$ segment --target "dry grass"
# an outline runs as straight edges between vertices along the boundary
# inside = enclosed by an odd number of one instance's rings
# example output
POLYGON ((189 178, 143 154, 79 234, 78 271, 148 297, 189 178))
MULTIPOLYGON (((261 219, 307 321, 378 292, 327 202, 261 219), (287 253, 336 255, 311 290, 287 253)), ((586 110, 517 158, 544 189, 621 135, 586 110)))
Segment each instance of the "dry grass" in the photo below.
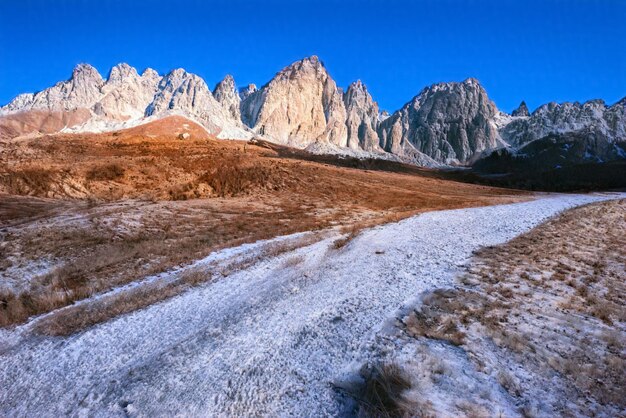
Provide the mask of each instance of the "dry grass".
POLYGON ((454 291, 439 290, 425 297, 423 301, 420 305, 404 322, 405 329, 409 335, 416 337, 424 337, 446 341, 457 346, 464 344, 465 334, 461 329, 460 321, 464 321, 464 316, 459 316, 460 312, 455 309, 459 299, 454 291))
MULTIPOLYGON (((178 274, 174 280, 168 281, 157 281, 139 286, 101 298, 102 300, 70 306, 38 322, 35 327, 35 331, 41 334, 57 336, 66 336, 123 314, 137 310, 180 294, 192 287, 197 286, 212 280, 219 275, 224 277, 243 269, 249 268, 261 262, 302 247, 310 245, 324 238, 322 233, 311 233, 297 238, 264 245, 259 251, 243 258, 239 258, 224 265, 216 264, 206 267, 198 267, 190 268, 178 274)), ((299 256, 293 256, 285 262, 298 264, 302 262, 303 258, 299 256)))
POLYGON ((354 390, 353 396, 359 403, 360 407, 359 412, 359 416, 368 417, 406 417, 419 416, 419 411, 414 403, 408 400, 404 395, 407 390, 411 388, 411 383, 405 372, 396 363, 382 363, 366 367, 361 370, 361 376, 363 379, 363 384, 354 390))
POLYGON ((110 181, 118 179, 123 176, 125 171, 123 167, 118 164, 113 163, 95 167, 87 172, 86 176, 87 180, 96 181, 110 181))
POLYGON ((359 234, 361 230, 365 228, 363 221, 352 225, 348 227, 343 229, 344 235, 340 238, 334 241, 332 247, 337 250, 343 248, 350 242, 359 234))
POLYGON ((282 265, 284 269, 285 268, 292 268, 300 265, 304 262, 305 258, 301 255, 295 255, 297 256, 292 256, 284 261, 282 265))
POLYGON ((150 198, 170 200, 212 197, 227 197, 266 194, 310 197, 312 202, 332 202, 347 209, 351 206, 390 214, 447 207, 465 207, 491 203, 495 200, 511 201, 522 193, 451 181, 454 175, 387 162, 381 169, 367 170, 343 167, 344 159, 319 157, 278 146, 245 145, 242 141, 215 141, 193 122, 179 117, 172 117, 123 131, 99 134, 62 134, 3 142, 0 148, 0 192, 43 197, 94 197, 101 200, 116 200, 120 198, 150 198), (181 144, 176 135, 182 125, 192 126, 192 139, 181 144))
MULTIPOLYGON (((436 291, 423 297, 422 302, 403 322, 403 329, 412 337, 444 340, 463 347, 478 364, 497 360, 502 366, 495 376, 501 386, 524 405, 535 405, 521 387, 550 388, 556 398, 566 399, 572 415, 588 415, 604 411, 607 416, 626 407, 623 394, 626 389, 626 362, 622 354, 626 351, 626 319, 624 303, 626 299, 626 200, 589 205, 572 210, 501 246, 484 248, 477 253, 467 273, 460 281, 468 287, 436 291), (525 370, 520 375, 513 370, 525 370)), ((522 407, 521 414, 531 414, 534 407, 522 407)))

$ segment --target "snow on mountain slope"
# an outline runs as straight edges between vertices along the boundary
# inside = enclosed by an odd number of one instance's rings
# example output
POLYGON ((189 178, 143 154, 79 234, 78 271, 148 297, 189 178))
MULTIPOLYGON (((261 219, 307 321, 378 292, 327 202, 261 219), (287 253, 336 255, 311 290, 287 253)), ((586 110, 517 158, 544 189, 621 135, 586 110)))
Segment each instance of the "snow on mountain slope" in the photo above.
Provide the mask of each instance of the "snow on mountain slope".
POLYGON ((552 102, 541 106, 529 116, 518 117, 502 127, 500 131, 502 138, 513 146, 520 146, 552 134, 592 131, 597 135, 601 136, 604 141, 610 143, 626 141, 626 98, 611 106, 607 106, 602 100, 593 100, 583 103, 572 103, 568 102, 560 104, 552 102))
POLYGON ((30 336, 28 324, 12 331, 0 330, 0 414, 5 415, 89 415, 93 416, 204 415, 328 416, 344 413, 344 401, 331 384, 383 350, 393 349, 393 342, 377 336, 402 307, 412 302, 422 291, 452 284, 457 274, 477 247, 505 242, 564 209, 590 202, 623 197, 624 193, 608 195, 552 195, 517 204, 428 213, 362 232, 342 249, 335 249, 333 237, 257 264, 166 301, 97 326, 69 338, 30 336))

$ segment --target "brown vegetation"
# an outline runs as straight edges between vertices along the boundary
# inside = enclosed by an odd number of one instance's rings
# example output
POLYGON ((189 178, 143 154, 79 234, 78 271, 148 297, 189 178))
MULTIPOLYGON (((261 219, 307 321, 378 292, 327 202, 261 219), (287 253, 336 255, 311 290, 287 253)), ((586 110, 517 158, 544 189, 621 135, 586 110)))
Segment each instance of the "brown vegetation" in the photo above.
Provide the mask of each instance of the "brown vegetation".
POLYGON ((118 164, 114 163, 95 167, 89 170, 86 175, 86 180, 97 181, 101 181, 114 180, 118 179, 124 175, 125 169, 118 164))

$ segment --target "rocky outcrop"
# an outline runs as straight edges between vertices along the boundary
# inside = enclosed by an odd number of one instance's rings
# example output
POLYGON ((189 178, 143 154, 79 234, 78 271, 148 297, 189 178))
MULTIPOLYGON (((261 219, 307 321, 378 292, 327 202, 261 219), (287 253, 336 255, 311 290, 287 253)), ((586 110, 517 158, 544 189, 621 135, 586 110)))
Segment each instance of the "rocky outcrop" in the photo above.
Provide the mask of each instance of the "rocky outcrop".
POLYGON ((517 109, 514 110, 511 114, 511 116, 518 117, 526 117, 530 115, 528 108, 525 102, 526 101, 522 101, 517 109))
POLYGON ((316 141, 325 141, 344 148, 347 144, 346 113, 342 98, 342 94, 319 59, 314 56, 294 63, 281 71, 267 84, 257 91, 246 97, 242 102, 241 112, 243 121, 257 133, 277 142, 302 147, 316 141))
POLYGON ((34 99, 34 93, 24 93, 17 96, 10 102, 5 106, 0 109, 0 114, 7 114, 31 109, 34 99))
POLYGON ((378 131, 382 146, 386 151, 401 155, 416 150, 440 162, 467 162, 475 153, 499 146, 499 136, 493 120, 498 110, 477 80, 470 78, 461 83, 440 83, 427 88, 398 111, 382 122, 378 131))
POLYGON ((354 149, 362 149, 368 151, 381 151, 377 131, 379 120, 379 112, 377 103, 374 102, 365 85, 359 80, 349 86, 343 98, 346 111, 347 141, 347 146, 354 149))
POLYGON ((232 117, 237 121, 241 120, 240 108, 241 100, 236 88, 234 79, 231 75, 227 75, 224 79, 217 84, 213 92, 213 96, 232 117))
POLYGON ((258 90, 256 85, 254 84, 249 84, 245 87, 242 87, 239 91, 239 96, 241 101, 242 101, 246 100, 249 96, 258 90))

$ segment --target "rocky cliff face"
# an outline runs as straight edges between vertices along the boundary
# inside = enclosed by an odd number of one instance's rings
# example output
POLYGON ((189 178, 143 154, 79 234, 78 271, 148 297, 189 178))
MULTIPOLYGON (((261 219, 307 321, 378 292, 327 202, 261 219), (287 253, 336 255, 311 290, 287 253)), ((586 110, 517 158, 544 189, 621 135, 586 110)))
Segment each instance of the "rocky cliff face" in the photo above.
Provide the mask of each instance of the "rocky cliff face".
POLYGON ((379 121, 379 112, 377 103, 374 102, 365 85, 359 80, 349 86, 343 98, 346 111, 347 139, 347 146, 354 149, 362 149, 368 151, 380 151, 379 138, 377 132, 379 121))
POLYGON ((254 84, 248 84, 246 87, 242 87, 239 91, 239 96, 241 101, 243 101, 249 97, 252 94, 258 90, 257 86, 254 84))
POLYGON ((499 145, 499 137, 494 120, 498 110, 476 79, 468 79, 461 83, 440 83, 427 88, 393 115, 381 123, 379 130, 380 139, 384 149, 389 152, 403 154, 408 150, 415 149, 441 162, 466 161, 476 153, 499 145))
POLYGON ((71 78, 67 81, 60 82, 49 88, 35 94, 24 94, 17 97, 6 106, 1 109, 6 112, 11 112, 29 110, 39 110, 62 111, 73 110, 79 108, 90 108, 101 96, 100 89, 104 86, 104 81, 101 76, 95 68, 87 64, 80 64, 74 68, 71 78))
POLYGON ((245 123, 256 132, 277 142, 303 147, 315 141, 325 141, 344 148, 347 144, 346 113, 342 98, 342 94, 317 57, 313 56, 297 62, 280 71, 270 82, 257 91, 247 96, 242 102, 242 117, 245 123))
POLYGON ((209 132, 224 138, 240 139, 249 138, 250 134, 245 131, 239 120, 234 118, 213 96, 207 85, 201 77, 188 73, 182 69, 178 69, 171 72, 162 79, 159 85, 158 92, 153 101, 146 109, 146 116, 157 115, 173 112, 179 113, 191 117, 201 123, 209 132))
POLYGON ((213 92, 213 96, 232 117, 237 121, 241 120, 240 108, 241 100, 236 88, 234 79, 231 75, 227 75, 224 79, 217 84, 213 92))

